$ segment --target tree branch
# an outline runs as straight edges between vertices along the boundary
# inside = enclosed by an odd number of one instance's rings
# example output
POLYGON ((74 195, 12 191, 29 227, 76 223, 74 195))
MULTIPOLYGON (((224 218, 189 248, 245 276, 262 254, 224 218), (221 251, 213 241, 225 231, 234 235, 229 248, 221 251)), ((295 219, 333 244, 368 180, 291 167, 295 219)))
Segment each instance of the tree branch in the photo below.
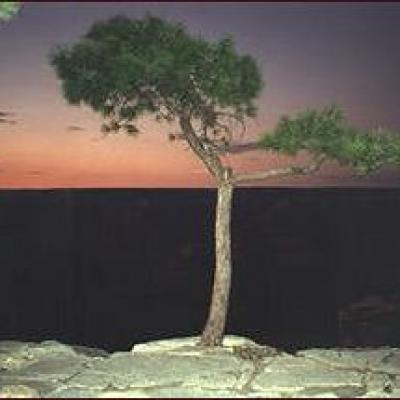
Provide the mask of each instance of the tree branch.
POLYGON ((210 148, 206 149, 203 145, 201 140, 198 137, 191 124, 190 117, 181 114, 179 121, 183 134, 189 145, 195 153, 201 160, 205 165, 209 171, 217 180, 219 182, 226 180, 226 174, 225 169, 223 165, 215 151, 210 148))
POLYGON ((264 171, 258 171, 247 173, 237 174, 233 175, 232 179, 233 183, 240 183, 253 181, 276 177, 293 176, 300 175, 304 175, 312 173, 320 169, 323 163, 327 159, 324 157, 318 157, 313 164, 301 166, 291 166, 283 168, 266 170, 264 171))
POLYGON ((225 150, 225 152, 232 154, 238 154, 243 153, 249 151, 258 150, 262 149, 258 143, 256 142, 247 142, 249 143, 237 144, 230 144, 225 150))

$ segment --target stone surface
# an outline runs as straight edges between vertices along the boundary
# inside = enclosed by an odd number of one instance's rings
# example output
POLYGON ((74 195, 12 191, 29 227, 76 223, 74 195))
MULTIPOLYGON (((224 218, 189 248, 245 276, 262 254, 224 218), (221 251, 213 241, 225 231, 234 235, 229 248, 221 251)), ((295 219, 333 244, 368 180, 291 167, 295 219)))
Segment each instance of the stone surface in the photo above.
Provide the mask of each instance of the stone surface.
POLYGON ((4 387, 18 385, 25 386, 29 387, 35 390, 41 395, 48 393, 55 390, 59 387, 59 383, 54 383, 43 381, 33 381, 29 379, 24 380, 19 378, 17 379, 12 376, 6 377, 2 377, 0 372, 0 392, 4 387))
POLYGON ((0 398, 31 397, 54 398, 179 398, 236 397, 259 398, 271 397, 282 398, 292 397, 299 398, 341 398, 345 397, 370 398, 374 397, 389 398, 400 397, 400 350, 395 348, 333 349, 309 349, 290 355, 267 346, 261 346, 249 339, 236 336, 226 336, 222 347, 208 348, 197 345, 199 337, 176 338, 135 345, 131 352, 118 352, 111 354, 99 349, 65 345, 54 341, 38 343, 22 343, 14 341, 0 342, 0 398))
POLYGON ((30 362, 33 357, 30 357, 27 352, 29 345, 28 343, 24 343, 13 341, 4 341, 0 343, 0 372, 6 370, 11 370, 17 368, 30 362))
POLYGON ((175 398, 183 398, 187 397, 200 398, 223 398, 242 397, 242 395, 233 393, 235 392, 224 390, 215 390, 196 388, 173 388, 155 388, 135 390, 119 391, 114 391, 104 392, 98 397, 105 398, 175 398))
POLYGON ((59 387, 54 390, 49 391, 42 397, 51 398, 95 398, 99 397, 104 393, 99 390, 82 389, 82 388, 59 387))
MULTIPOLYGON (((163 352, 171 352, 191 355, 202 354, 207 350, 198 345, 201 336, 194 336, 196 337, 175 338, 171 339, 159 340, 147 343, 138 344, 134 345, 131 351, 134 354, 140 353, 163 352)), ((240 346, 244 346, 248 347, 251 346, 258 347, 259 345, 250 339, 232 335, 226 335, 223 339, 223 348, 214 348, 213 351, 231 351, 233 347, 240 346)))
POLYGON ((34 389, 28 386, 22 385, 7 385, 0 388, 0 398, 32 398, 39 397, 39 392, 34 389))
POLYGON ((55 356, 52 354, 48 355, 43 355, 43 357, 37 360, 36 359, 26 365, 21 366, 20 368, 2 372, 2 378, 13 377, 16 381, 20 380, 24 380, 56 382, 62 382, 68 379, 72 376, 82 371, 85 367, 86 358, 84 357, 74 355, 72 356, 68 354, 55 356))
POLYGON ((94 365, 95 368, 86 371, 71 379, 69 383, 78 387, 90 387, 103 388, 110 386, 120 389, 129 388, 138 388, 160 386, 187 386, 219 389, 234 388, 237 384, 240 375, 246 373, 250 374, 252 370, 252 363, 242 361, 228 354, 207 354, 203 356, 186 356, 152 352, 148 353, 131 354, 117 353, 106 360, 94 365))
POLYGON ((57 356, 58 358, 68 356, 76 356, 77 354, 72 347, 53 341, 46 341, 39 344, 33 343, 24 343, 12 341, 4 341, 0 343, 0 371, 19 369, 22 367, 33 364, 43 357, 57 356))
MULTIPOLYGON (((344 391, 344 388, 348 388, 350 393, 362 389, 362 376, 359 372, 345 371, 334 371, 329 368, 321 368, 321 365, 315 361, 304 358, 292 357, 285 357, 287 358, 277 359, 270 364, 264 367, 251 384, 252 389, 259 391, 273 391, 279 393, 293 394, 297 393, 309 395, 319 395, 325 392, 337 393, 335 391, 344 391)), ((342 397, 350 397, 348 396, 339 396, 342 397)))
POLYGON ((340 366, 360 368, 376 368, 379 366, 381 369, 388 357, 395 357, 396 350, 389 348, 379 348, 377 349, 365 348, 359 349, 337 349, 334 351, 326 349, 312 349, 300 351, 296 355, 301 356, 330 364, 334 364, 340 367, 340 366))

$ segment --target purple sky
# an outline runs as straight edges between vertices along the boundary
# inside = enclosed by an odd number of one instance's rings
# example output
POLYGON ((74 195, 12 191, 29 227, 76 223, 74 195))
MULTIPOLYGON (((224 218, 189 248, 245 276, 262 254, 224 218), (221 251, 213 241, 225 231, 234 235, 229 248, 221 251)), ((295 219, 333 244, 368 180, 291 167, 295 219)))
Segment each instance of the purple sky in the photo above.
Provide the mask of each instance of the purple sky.
MULTIPOLYGON (((334 103, 341 105, 352 122, 362 127, 385 126, 400 132, 400 50, 400 4, 392 3, 202 3, 156 3, 148 2, 126 3, 25 3, 17 18, 0 25, 0 112, 15 112, 7 118, 17 121, 16 125, 0 122, 0 187, 116 187, 201 187, 213 185, 201 163, 180 145, 167 143, 168 127, 158 125, 149 120, 141 123, 150 132, 136 140, 120 137, 101 140, 99 132, 100 119, 88 109, 68 106, 64 101, 55 74, 49 66, 47 56, 54 46, 76 40, 88 30, 94 21, 119 14, 140 18, 147 12, 175 21, 183 21, 192 33, 214 40, 228 34, 233 35, 239 51, 254 56, 262 69, 266 86, 259 100, 259 116, 249 127, 248 139, 273 127, 280 115, 293 113, 309 106, 317 107, 334 103)), ((352 178, 347 170, 330 165, 315 177, 267 181, 261 185, 324 185, 400 186, 400 173, 393 169, 383 170, 375 176, 362 180, 352 178)), ((286 164, 287 158, 253 152, 246 155, 232 157, 229 162, 240 169, 256 169, 286 164)))

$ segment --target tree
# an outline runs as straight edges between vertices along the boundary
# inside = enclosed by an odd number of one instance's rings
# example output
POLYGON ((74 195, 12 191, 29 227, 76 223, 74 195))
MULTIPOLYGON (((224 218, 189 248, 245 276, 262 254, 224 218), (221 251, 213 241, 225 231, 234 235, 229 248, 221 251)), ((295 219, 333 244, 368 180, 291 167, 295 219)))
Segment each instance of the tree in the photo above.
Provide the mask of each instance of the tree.
POLYGON ((134 20, 119 16, 97 23, 75 44, 58 48, 50 55, 51 63, 61 81, 64 97, 72 105, 86 104, 104 117, 103 132, 108 135, 122 131, 135 136, 140 133, 134 122, 141 116, 151 114, 158 120, 178 123, 181 133, 169 136, 171 140, 179 139, 185 141, 213 177, 217 186, 217 197, 215 231, 215 274, 208 318, 202 333, 200 344, 210 346, 221 345, 226 323, 231 281, 231 234, 230 229, 233 188, 238 183, 277 176, 306 174, 315 171, 329 158, 370 171, 381 165, 389 156, 397 163, 398 155, 389 148, 386 136, 359 136, 356 130, 347 125, 341 113, 334 107, 318 111, 307 111, 294 119, 282 118, 275 132, 261 138, 259 142, 249 146, 291 154, 305 149, 314 155, 314 162, 304 166, 296 166, 253 173, 236 173, 224 164, 224 155, 238 150, 233 141, 233 134, 238 125, 244 127, 247 119, 256 116, 255 100, 264 86, 260 71, 252 56, 238 54, 230 37, 214 42, 191 36, 182 24, 172 23, 149 15, 142 19, 134 20))
MULTIPOLYGON (((314 163, 305 169, 319 169, 323 162, 330 160, 336 161, 340 164, 348 166, 356 170, 361 176, 373 173, 380 168, 386 165, 400 165, 400 136, 381 128, 371 130, 359 129, 350 125, 339 108, 331 106, 318 110, 307 110, 299 113, 294 119, 286 116, 281 118, 276 129, 270 134, 266 134, 260 138, 259 145, 267 150, 277 151, 283 154, 294 155, 301 151, 305 151, 313 156, 314 163)), ((290 167, 287 173, 305 173, 304 168, 290 167)), ((279 175, 286 174, 284 170, 280 170, 279 175)))
POLYGON ((11 2, 5 1, 7 2, 0 2, 0 21, 7 21, 17 14, 20 8, 20 3, 11 1, 11 2))

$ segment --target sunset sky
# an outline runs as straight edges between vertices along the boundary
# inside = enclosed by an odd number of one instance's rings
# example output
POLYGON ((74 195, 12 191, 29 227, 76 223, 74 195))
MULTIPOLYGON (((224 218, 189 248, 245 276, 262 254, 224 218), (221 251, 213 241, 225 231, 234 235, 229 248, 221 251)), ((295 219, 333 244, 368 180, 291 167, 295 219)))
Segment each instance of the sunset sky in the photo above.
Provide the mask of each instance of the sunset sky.
MULTIPOLYGON (((18 15, 7 23, 0 23, 0 188, 121 187, 212 187, 213 183, 202 165, 182 143, 168 142, 167 135, 174 130, 173 126, 161 125, 150 119, 139 122, 143 134, 136 139, 120 135, 103 138, 100 132, 101 119, 88 108, 68 106, 63 99, 58 81, 48 62, 48 55, 55 46, 76 41, 98 20, 121 14, 136 18, 148 12, 172 21, 183 21, 191 32, 215 41, 225 34, 233 35, 239 51, 253 56, 261 66, 266 86, 258 101, 259 116, 248 124, 248 130, 243 142, 251 141, 256 135, 271 129, 281 115, 294 113, 306 107, 320 107, 334 103, 342 106, 351 122, 362 127, 384 126, 400 132, 400 4, 392 3, 216 3, 175 3, 171 2, 95 3, 62 2, 58 3, 25 3, 18 15)), ((369 178, 353 178, 349 171, 331 164, 315 176, 259 182, 258 186, 400 186, 400 171, 388 168, 369 178)), ((225 161, 239 170, 257 170, 287 164, 290 160, 274 154, 255 151, 230 157, 225 161)))

